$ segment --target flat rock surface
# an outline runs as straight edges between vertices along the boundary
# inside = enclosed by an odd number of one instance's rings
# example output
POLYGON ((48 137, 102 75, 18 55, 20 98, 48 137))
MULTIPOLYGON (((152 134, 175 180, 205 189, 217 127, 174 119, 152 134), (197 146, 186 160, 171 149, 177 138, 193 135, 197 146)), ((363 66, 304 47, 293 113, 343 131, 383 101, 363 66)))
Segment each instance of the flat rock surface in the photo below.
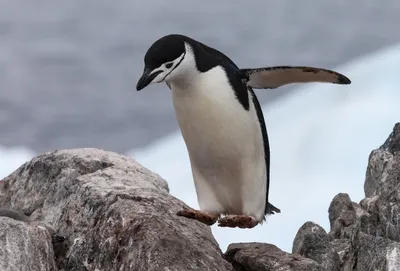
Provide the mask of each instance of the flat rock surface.
POLYGON ((319 264, 312 260, 301 256, 298 254, 290 254, 281 250, 272 244, 260 243, 236 243, 228 246, 227 252, 225 254, 225 258, 232 263, 235 270, 242 271, 315 271, 319 271, 321 268, 319 264))

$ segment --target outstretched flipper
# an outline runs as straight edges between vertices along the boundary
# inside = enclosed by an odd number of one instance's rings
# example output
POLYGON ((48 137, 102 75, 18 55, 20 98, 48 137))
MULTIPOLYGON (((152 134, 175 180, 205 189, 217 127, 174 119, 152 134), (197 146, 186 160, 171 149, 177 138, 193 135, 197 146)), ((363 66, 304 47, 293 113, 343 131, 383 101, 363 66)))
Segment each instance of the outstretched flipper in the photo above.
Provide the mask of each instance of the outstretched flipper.
POLYGON ((337 84, 350 84, 351 82, 347 77, 334 71, 319 68, 300 66, 278 66, 274 67, 270 67, 251 69, 240 69, 240 75, 242 80, 250 87, 257 89, 273 89, 284 85, 296 83, 302 83, 321 82, 337 84))

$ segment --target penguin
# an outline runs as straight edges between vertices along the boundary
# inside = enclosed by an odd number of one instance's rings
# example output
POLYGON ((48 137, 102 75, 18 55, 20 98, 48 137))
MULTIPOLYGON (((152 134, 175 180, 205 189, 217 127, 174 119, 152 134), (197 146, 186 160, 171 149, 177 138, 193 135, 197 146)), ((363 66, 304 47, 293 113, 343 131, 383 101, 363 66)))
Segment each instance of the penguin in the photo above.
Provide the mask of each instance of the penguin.
POLYGON ((268 136, 262 109, 253 89, 274 89, 288 84, 317 82, 339 84, 350 84, 351 82, 346 76, 331 70, 302 66, 284 66, 241 69, 225 54, 194 39, 180 34, 171 34, 160 38, 151 45, 144 56, 144 70, 136 86, 137 92, 154 83, 166 83, 171 92, 175 113, 188 153, 199 206, 199 210, 186 207, 176 213, 178 216, 196 220, 210 226, 218 222, 218 226, 223 227, 250 229, 266 221, 266 216, 282 212, 269 202, 270 174, 270 149, 268 136))

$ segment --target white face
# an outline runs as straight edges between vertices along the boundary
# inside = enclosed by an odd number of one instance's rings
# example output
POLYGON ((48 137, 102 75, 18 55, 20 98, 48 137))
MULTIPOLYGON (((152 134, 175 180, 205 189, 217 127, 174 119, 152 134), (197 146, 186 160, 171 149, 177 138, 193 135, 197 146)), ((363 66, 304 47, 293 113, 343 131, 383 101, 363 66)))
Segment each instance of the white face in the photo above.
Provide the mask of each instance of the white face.
POLYGON ((160 72, 150 83, 150 84, 155 83, 159 83, 170 80, 171 79, 175 76, 178 75, 182 67, 179 67, 181 63, 185 57, 186 52, 185 52, 176 59, 172 61, 165 63, 164 63, 159 67, 151 71, 150 75, 160 72))
POLYGON ((151 71, 144 71, 142 78, 138 81, 137 89, 140 90, 149 85, 154 83, 169 82, 186 75, 191 68, 195 67, 195 63, 192 51, 192 49, 189 45, 185 43, 185 52, 183 53, 177 58, 175 60, 164 63, 159 66, 151 71))

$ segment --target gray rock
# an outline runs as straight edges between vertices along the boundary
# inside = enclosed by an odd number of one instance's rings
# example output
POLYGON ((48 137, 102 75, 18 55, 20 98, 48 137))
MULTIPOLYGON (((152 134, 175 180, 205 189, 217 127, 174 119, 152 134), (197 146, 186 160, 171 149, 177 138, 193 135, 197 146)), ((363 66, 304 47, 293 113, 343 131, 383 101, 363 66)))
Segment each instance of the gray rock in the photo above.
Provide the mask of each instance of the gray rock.
POLYGON ((398 160, 394 154, 388 151, 382 149, 378 149, 373 151, 370 155, 366 175, 366 180, 364 185, 364 189, 366 197, 370 198, 386 192, 381 190, 386 188, 385 182, 390 181, 390 177, 392 177, 390 173, 395 170, 398 160))
POLYGON ((378 149, 373 151, 370 156, 367 171, 364 189, 367 198, 361 201, 361 205, 370 213, 372 219, 366 223, 365 227, 372 229, 375 235, 384 237, 396 241, 400 241, 400 154, 399 150, 400 142, 400 124, 396 124, 391 134, 384 144, 378 149))
POLYGON ((323 270, 332 271, 340 270, 340 259, 338 254, 331 243, 328 235, 324 229, 320 226, 312 222, 306 222, 298 231, 294 240, 293 245, 292 253, 296 253, 313 260, 320 264, 323 270))
POLYGON ((376 201, 377 197, 372 198, 366 198, 362 200, 359 204, 352 202, 352 204, 356 212, 357 220, 357 224, 355 228, 359 228, 360 231, 370 235, 376 236, 378 232, 379 219, 377 215, 378 210, 374 210, 376 207, 376 201))
POLYGON ((230 262, 231 262, 236 271, 315 271, 321 271, 321 266, 316 262, 310 259, 308 259, 298 254, 290 254, 281 250, 274 245, 262 243, 235 243, 228 246, 227 252, 225 254, 225 258, 230 262))
POLYGON ((354 270, 400 270, 400 225, 400 154, 399 150, 400 142, 400 125, 396 124, 392 133, 383 145, 378 149, 372 151, 369 160, 364 188, 366 196, 359 204, 352 202, 347 194, 338 194, 333 200, 329 208, 329 215, 331 227, 330 235, 335 239, 330 242, 339 255, 341 270, 347 271, 354 270))
POLYGON ((388 239, 380 237, 375 237, 364 233, 360 233, 355 240, 353 245, 356 251, 356 260, 353 266, 354 270, 360 271, 379 270, 395 271, 400 270, 400 245, 398 242, 392 241, 388 239))
POLYGON ((380 148, 382 150, 387 151, 393 154, 398 154, 399 151, 400 153, 400 123, 396 123, 394 127, 392 132, 389 136, 387 140, 385 142, 380 148))
POLYGON ((1 230, 0 239, 0 270, 5 271, 50 271, 57 270, 51 241, 51 236, 45 228, 40 226, 30 225, 21 221, 6 217, 0 217, 0 226, 1 230))
POLYGON ((328 210, 331 230, 330 234, 337 238, 347 234, 344 230, 351 225, 355 223, 356 219, 356 212, 350 199, 349 195, 344 193, 339 193, 341 194, 336 195, 332 201, 330 205, 328 210))
POLYGON ((186 205, 170 195, 166 181, 143 167, 132 159, 110 152, 93 149, 73 149, 46 153, 38 156, 26 163, 5 179, 0 186, 0 205, 20 210, 35 220, 45 222, 66 237, 67 246, 57 257, 57 263, 60 269, 69 270, 231 270, 232 266, 222 258, 222 253, 211 233, 210 228, 196 221, 178 217, 174 214, 186 205))
POLYGON ((352 243, 349 239, 336 239, 331 242, 333 247, 338 254, 339 255, 340 265, 340 270, 343 271, 352 271, 355 264, 355 260, 356 260, 352 243))
POLYGON ((15 210, 8 209, 4 208, 0 208, 0 217, 7 217, 12 218, 18 221, 28 222, 28 223, 32 221, 32 219, 28 216, 26 215, 22 212, 15 210))
POLYGON ((176 212, 187 206, 169 194, 168 185, 161 177, 143 167, 131 158, 95 149, 78 149, 58 151, 42 154, 23 165, 0 183, 0 207, 0 227, 4 229, 0 239, 0 270, 25 270, 27 265, 32 270, 163 270, 233 270, 248 271, 252 270, 337 271, 400 270, 400 126, 398 123, 389 137, 381 147, 371 152, 364 186, 366 197, 359 203, 352 202, 348 194, 340 193, 333 200, 328 210, 331 228, 329 234, 320 226, 311 222, 305 223, 299 230, 294 241, 292 254, 283 251, 271 244, 255 243, 231 244, 223 256, 211 233, 210 228, 196 221, 176 216, 176 212), (49 237, 54 234, 60 234, 68 238, 60 244, 49 237), (21 210, 17 213, 8 210, 21 210))
POLYGON ((364 189, 366 197, 370 198, 386 192, 381 190, 384 189, 389 188, 387 181, 392 182, 394 177, 399 176, 400 169, 399 162, 400 157, 399 153, 400 149, 400 123, 395 125, 395 126, 392 132, 388 138, 385 142, 379 149, 372 151, 369 158, 369 162, 366 174, 366 180, 364 185, 364 189))
POLYGON ((294 241, 293 252, 314 260, 321 265, 322 270, 340 270, 347 271, 358 270, 362 271, 377 270, 387 270, 391 271, 400 270, 400 150, 400 125, 396 124, 392 133, 383 145, 378 149, 372 151, 369 160, 364 188, 366 196, 359 204, 352 202, 348 194, 342 193, 335 196, 328 209, 331 229, 328 236, 322 227, 310 222, 305 223, 299 230, 294 241))
POLYGON ((22 221, 31 224, 35 224, 43 227, 48 231, 52 238, 52 243, 54 244, 55 243, 62 242, 66 239, 62 236, 58 235, 54 229, 50 226, 44 223, 38 222, 33 221, 30 217, 26 215, 22 212, 15 210, 8 209, 4 208, 0 208, 0 217, 8 217, 18 221, 22 221))

